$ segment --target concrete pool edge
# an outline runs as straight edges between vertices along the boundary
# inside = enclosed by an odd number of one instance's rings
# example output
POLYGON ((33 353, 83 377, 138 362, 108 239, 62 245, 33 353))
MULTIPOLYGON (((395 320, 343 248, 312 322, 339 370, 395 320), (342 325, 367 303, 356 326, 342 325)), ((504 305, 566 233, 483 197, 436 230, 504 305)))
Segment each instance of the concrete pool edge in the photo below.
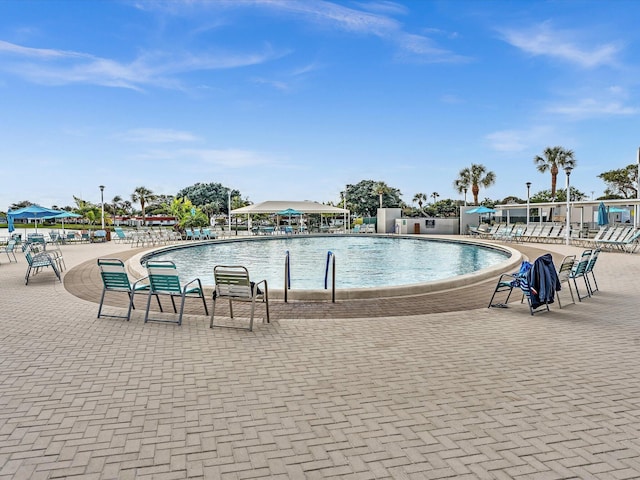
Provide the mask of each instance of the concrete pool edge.
MULTIPOLYGON (((423 283, 375 288, 362 288, 336 289, 336 300, 356 300, 380 298, 388 298, 427 294, 468 286, 496 277, 502 272, 517 270, 523 259, 523 254, 519 251, 508 246, 471 240, 464 238, 424 236, 419 236, 425 240, 462 243, 505 252, 509 257, 504 261, 492 267, 482 269, 470 274, 460 275, 443 280, 423 283)), ((153 254, 204 244, 240 241, 250 241, 261 240, 258 238, 243 237, 238 238, 188 243, 188 245, 180 244, 148 249, 133 256, 126 262, 130 274, 135 278, 141 278, 146 276, 146 271, 141 263, 143 259, 153 254)), ((288 299, 294 301, 324 301, 331 300, 331 290, 289 290, 288 299)), ((275 299, 284 299, 284 289, 273 288, 270 284, 269 297, 275 299)), ((410 236, 386 235, 396 238, 416 238, 415 234, 410 236)), ((203 285, 208 294, 213 290, 213 285, 203 285)))

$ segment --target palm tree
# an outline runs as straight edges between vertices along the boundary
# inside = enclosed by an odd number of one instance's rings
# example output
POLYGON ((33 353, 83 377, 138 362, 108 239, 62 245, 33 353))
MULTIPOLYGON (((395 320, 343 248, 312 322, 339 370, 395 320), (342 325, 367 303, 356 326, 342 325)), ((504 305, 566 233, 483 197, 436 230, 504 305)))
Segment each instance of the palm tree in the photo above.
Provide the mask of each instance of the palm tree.
POLYGON ((472 164, 471 167, 465 168, 460 171, 459 176, 454 182, 454 186, 457 190, 459 194, 470 188, 474 198, 474 204, 478 206, 478 195, 480 190, 480 186, 487 188, 495 183, 496 176, 494 172, 487 171, 485 166, 480 164, 472 164))
POLYGON ((440 195, 436 192, 434 192, 431 194, 431 198, 432 197, 434 201, 432 202, 435 204, 437 199, 439 196, 440 195))
POLYGON ((117 195, 115 196, 114 196, 111 202, 112 206, 112 216, 113 214, 112 224, 115 225, 115 218, 117 215, 119 207, 120 208, 123 201, 122 197, 118 195, 117 195))
POLYGON ((412 201, 418 203, 420 209, 422 209, 423 201, 424 203, 427 199, 427 196, 423 193, 416 193, 414 196, 412 201))
POLYGON ((383 209, 383 195, 390 192, 390 187, 383 182, 378 182, 374 184, 373 189, 375 193, 379 196, 379 207, 383 209))
POLYGON ((539 172, 544 173, 548 171, 551 173, 551 194, 552 200, 555 200, 556 194, 557 176, 559 172, 559 167, 565 168, 567 167, 574 168, 576 164, 573 150, 567 150, 560 146, 556 146, 554 147, 547 147, 543 152, 543 156, 534 156, 534 162, 539 172))
POLYGON ((146 223, 146 219, 145 206, 148 201, 152 201, 155 197, 152 191, 143 186, 136 188, 131 196, 132 201, 140 203, 142 214, 142 224, 145 225, 146 223))

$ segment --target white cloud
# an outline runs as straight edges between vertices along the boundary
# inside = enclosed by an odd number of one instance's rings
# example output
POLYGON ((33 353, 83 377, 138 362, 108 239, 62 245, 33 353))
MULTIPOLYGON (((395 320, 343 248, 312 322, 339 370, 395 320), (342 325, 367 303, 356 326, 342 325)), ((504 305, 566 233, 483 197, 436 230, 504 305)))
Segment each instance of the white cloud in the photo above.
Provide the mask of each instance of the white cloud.
POLYGON ((118 138, 131 142, 158 143, 188 142, 199 141, 198 137, 189 132, 165 129, 141 128, 127 131, 127 132, 117 135, 118 138))
POLYGON ((497 131, 489 134, 485 137, 492 149, 501 152, 511 152, 515 153, 524 151, 530 148, 534 145, 548 138, 551 134, 551 127, 533 127, 527 130, 507 130, 497 131))
POLYGON ((559 105, 548 107, 547 112, 561 114, 576 118, 586 118, 604 116, 621 116, 634 115, 640 112, 637 107, 624 106, 621 102, 613 100, 609 101, 603 101, 591 98, 584 98, 572 104, 559 105))
POLYGON ((620 50, 620 46, 613 43, 605 43, 593 46, 580 45, 576 41, 582 36, 579 32, 554 30, 550 22, 545 22, 526 29, 507 29, 502 31, 505 41, 514 46, 532 55, 553 57, 588 68, 593 68, 604 65, 614 65, 618 54, 620 50))
POLYGON ((208 52, 196 54, 185 52, 145 52, 129 63, 94 56, 89 54, 69 51, 26 47, 2 41, 0 45, 0 57, 7 56, 17 59, 0 63, 0 68, 26 78, 36 83, 59 85, 81 83, 140 90, 149 84, 166 88, 180 88, 180 83, 174 76, 194 71, 230 69, 263 63, 281 56, 267 47, 263 53, 238 54, 225 52, 208 52))

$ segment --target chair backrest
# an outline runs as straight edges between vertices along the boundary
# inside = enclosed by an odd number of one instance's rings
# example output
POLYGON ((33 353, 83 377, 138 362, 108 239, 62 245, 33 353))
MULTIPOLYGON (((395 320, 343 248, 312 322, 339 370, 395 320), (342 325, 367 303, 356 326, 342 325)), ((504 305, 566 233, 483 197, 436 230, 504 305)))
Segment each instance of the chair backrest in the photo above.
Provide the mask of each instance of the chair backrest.
POLYGON ((217 296, 240 298, 251 298, 253 293, 248 270, 242 266, 227 266, 219 265, 214 267, 214 277, 217 296))
POLYGON ((600 248, 596 248, 592 253, 589 258, 588 261, 586 268, 586 273, 592 272, 598 257, 601 250, 600 248))
POLYGON ((576 259, 576 255, 568 255, 570 256, 565 256, 560 265, 557 274, 560 281, 567 281, 575 263, 576 259))
POLYGON ((584 250, 580 257, 574 264, 574 266, 570 274, 574 277, 578 277, 583 276, 586 272, 586 270, 593 252, 590 248, 586 250, 584 250))
POLYGON ((123 261, 119 259, 109 258, 99 258, 97 261, 104 287, 110 290, 118 290, 131 291, 131 285, 123 261))
POLYGON ((10 239, 7 244, 6 247, 6 252, 13 252, 15 248, 16 242, 16 240, 14 239, 10 239))
POLYGON ((171 261, 149 260, 146 264, 148 275, 150 288, 153 293, 180 294, 181 292, 181 286, 179 277, 175 263, 171 261))

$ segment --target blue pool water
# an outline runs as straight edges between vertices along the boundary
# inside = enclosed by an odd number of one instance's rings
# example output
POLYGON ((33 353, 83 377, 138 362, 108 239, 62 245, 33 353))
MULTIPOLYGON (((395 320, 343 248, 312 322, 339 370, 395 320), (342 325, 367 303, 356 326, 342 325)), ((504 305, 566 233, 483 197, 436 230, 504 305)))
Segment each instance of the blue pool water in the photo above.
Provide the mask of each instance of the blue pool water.
POLYGON ((213 266, 218 265, 242 265, 248 268, 252 280, 259 281, 266 278, 271 288, 284 289, 284 269, 286 252, 290 251, 291 289, 323 289, 328 250, 335 254, 336 288, 366 288, 396 286, 436 281, 470 273, 502 263, 509 257, 506 253, 486 247, 461 243, 399 237, 347 236, 331 235, 327 236, 298 236, 282 238, 249 239, 241 241, 219 242, 182 248, 154 255, 154 259, 172 260, 176 263, 181 277, 185 280, 199 277, 205 285, 213 285, 213 266))

